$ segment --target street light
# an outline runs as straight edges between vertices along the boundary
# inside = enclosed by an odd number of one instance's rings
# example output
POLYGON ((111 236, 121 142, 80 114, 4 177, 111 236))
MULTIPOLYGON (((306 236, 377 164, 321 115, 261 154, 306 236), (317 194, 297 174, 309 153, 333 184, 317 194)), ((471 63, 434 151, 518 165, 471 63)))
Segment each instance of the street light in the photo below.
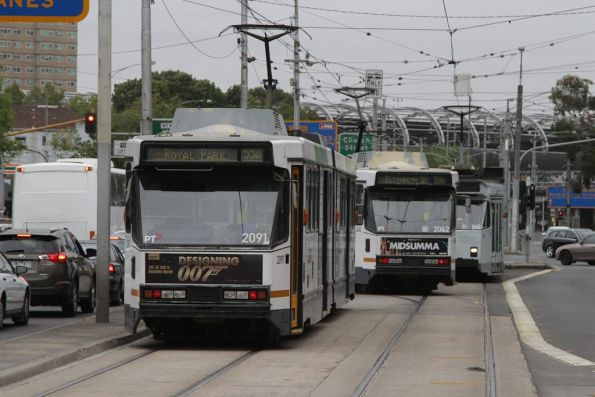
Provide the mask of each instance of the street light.
POLYGON ((460 124, 459 147, 459 162, 461 166, 464 165, 463 151, 464 137, 464 116, 468 115, 481 109, 482 108, 478 106, 464 105, 452 105, 450 106, 443 106, 443 109, 460 117, 460 124))

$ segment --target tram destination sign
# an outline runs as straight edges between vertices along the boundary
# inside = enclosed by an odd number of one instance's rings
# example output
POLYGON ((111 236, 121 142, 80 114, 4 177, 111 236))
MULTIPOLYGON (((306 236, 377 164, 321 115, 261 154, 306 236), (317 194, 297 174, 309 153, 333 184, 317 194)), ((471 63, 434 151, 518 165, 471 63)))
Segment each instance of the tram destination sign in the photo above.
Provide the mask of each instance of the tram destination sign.
POLYGON ((416 173, 378 173, 376 177, 376 185, 401 185, 416 186, 421 185, 444 186, 451 186, 452 182, 451 175, 447 174, 416 173))
POLYGON ((227 284, 262 284, 262 255, 239 255, 235 254, 207 255, 146 253, 146 261, 145 278, 147 283, 204 284, 216 283, 227 284))
POLYGON ((0 0, 0 22, 63 22, 74 23, 82 21, 87 15, 89 11, 89 0, 0 0))
POLYGON ((190 163, 194 162, 199 163, 205 162, 216 163, 247 162, 251 163, 270 161, 270 152, 263 147, 219 147, 205 146, 201 147, 193 146, 149 146, 145 148, 143 159, 148 162, 179 162, 190 163))

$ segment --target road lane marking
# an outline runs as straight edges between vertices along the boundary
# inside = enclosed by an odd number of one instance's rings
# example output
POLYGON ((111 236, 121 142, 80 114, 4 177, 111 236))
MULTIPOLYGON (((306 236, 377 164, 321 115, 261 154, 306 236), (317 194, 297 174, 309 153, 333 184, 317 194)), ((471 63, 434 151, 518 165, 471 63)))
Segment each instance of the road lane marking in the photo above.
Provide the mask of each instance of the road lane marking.
POLYGON ((433 384, 442 385, 481 385, 484 383, 481 381, 432 381, 429 383, 433 384))
POLYGON ((545 341, 540 332, 529 310, 524 303, 515 283, 531 278, 543 275, 553 271, 548 269, 512 279, 504 282, 503 287, 506 294, 507 301, 512 312, 514 321, 520 337, 523 342, 533 348, 556 359, 573 366, 593 366, 595 363, 558 348, 545 341))

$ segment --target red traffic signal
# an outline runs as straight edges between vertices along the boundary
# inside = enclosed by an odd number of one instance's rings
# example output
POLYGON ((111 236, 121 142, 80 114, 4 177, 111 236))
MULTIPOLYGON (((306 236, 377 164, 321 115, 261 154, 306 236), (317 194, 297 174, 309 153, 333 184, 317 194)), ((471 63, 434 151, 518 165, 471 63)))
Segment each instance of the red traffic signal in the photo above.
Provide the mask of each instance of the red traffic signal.
POLYGON ((97 118, 95 113, 91 112, 90 112, 85 115, 85 132, 88 134, 96 134, 97 132, 97 118))
POLYGON ((563 210, 558 210, 558 217, 563 217, 564 215, 565 214, 563 210))

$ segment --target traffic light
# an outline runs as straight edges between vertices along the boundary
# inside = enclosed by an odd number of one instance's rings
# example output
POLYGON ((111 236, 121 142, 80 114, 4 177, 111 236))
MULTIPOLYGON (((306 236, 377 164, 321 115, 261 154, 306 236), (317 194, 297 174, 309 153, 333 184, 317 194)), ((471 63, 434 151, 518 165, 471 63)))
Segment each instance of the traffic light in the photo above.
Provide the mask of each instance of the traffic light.
POLYGON ((96 113, 90 112, 88 112, 85 116, 85 132, 90 135, 95 135, 97 132, 97 118, 96 113))
POLYGON ((529 185, 527 201, 527 208, 532 209, 536 208, 535 207, 535 201, 536 195, 535 186, 536 185, 532 184, 530 185, 529 185))
POLYGON ((564 210, 558 210, 558 217, 561 218, 565 215, 564 210))

